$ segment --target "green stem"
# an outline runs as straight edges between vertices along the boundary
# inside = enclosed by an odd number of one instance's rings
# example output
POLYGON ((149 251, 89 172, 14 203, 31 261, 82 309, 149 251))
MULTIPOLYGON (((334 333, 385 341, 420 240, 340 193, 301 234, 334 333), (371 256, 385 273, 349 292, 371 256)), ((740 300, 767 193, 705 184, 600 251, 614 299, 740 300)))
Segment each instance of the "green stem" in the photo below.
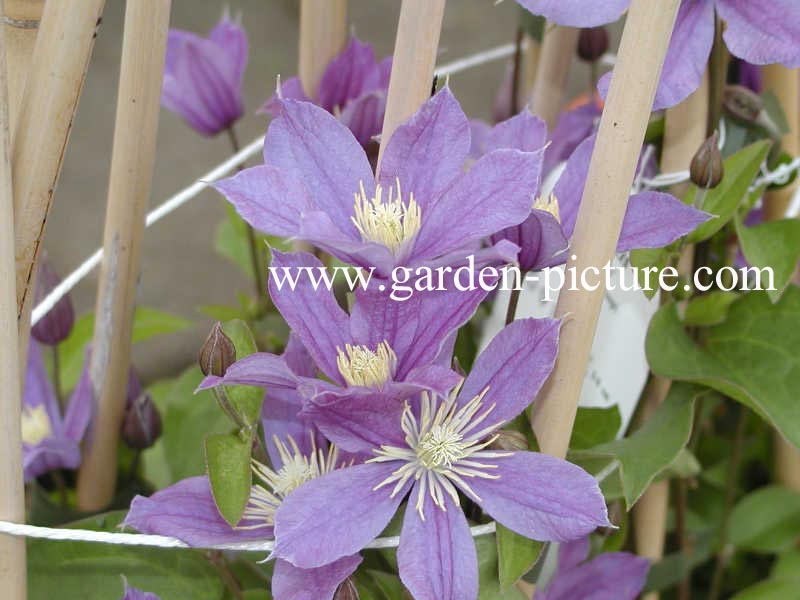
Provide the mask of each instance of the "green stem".
MULTIPOLYGON (((266 285, 263 276, 260 259, 258 245, 255 232, 249 224, 245 224, 250 252, 251 263, 256 291, 256 296, 259 297, 266 293, 266 285)), ((234 153, 240 152, 240 145, 233 124, 226 130, 234 153)), ((244 169, 244 164, 237 165, 237 170, 240 171, 244 169)))
POLYGON ((515 320, 519 301, 521 294, 521 289, 514 287, 510 293, 508 306, 506 315, 505 324, 508 325, 515 320))
POLYGON ((707 135, 711 136, 718 127, 722 112, 722 98, 727 79, 727 66, 728 60, 727 49, 722 36, 723 32, 722 21, 716 16, 715 37, 709 62, 709 106, 707 128, 707 135))
POLYGON ((207 555, 207 559, 217 570, 223 582, 236 600, 243 600, 244 597, 241 584, 235 575, 231 570, 224 556, 221 551, 210 551, 207 555))

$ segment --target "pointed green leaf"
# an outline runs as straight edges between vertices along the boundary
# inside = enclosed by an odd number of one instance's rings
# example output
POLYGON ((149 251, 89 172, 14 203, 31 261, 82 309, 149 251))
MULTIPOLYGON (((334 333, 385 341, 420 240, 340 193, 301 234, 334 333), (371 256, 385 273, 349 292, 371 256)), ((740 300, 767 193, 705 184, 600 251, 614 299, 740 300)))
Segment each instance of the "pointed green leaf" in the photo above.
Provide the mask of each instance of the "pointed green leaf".
MULTIPOLYGON (((244 419, 247 424, 252 426, 258 423, 265 390, 260 387, 237 385, 235 386, 226 386, 227 393, 233 407, 244 419)), ((224 332, 232 341, 236 350, 236 359, 239 360, 251 354, 255 353, 258 349, 252 333, 246 323, 239 319, 234 319, 223 324, 222 328, 224 332)))
POLYGON ((618 406, 613 404, 611 407, 579 407, 576 416, 569 447, 576 450, 591 448, 600 444, 614 440, 620 430, 622 422, 618 406))
POLYGON ((231 526, 235 526, 239 521, 250 496, 251 484, 250 458, 251 448, 251 441, 236 434, 215 434, 207 437, 205 441, 206 458, 209 478, 215 502, 220 513, 231 526))
POLYGON ((736 292, 715 290, 698 296, 689 301, 684 315, 683 322, 689 326, 708 326, 718 324, 724 321, 726 317, 730 306, 739 296, 736 292))
POLYGON ((479 576, 479 600, 524 600, 525 596, 520 590, 513 586, 503 590, 500 585, 498 575, 498 567, 497 546, 493 535, 484 535, 474 538, 477 552, 479 576))
POLYGON ((498 523, 496 534, 500 587, 506 589, 514 584, 533 567, 541 555, 544 546, 542 542, 530 539, 520 535, 504 527, 498 523))
POLYGON ((761 285, 767 292, 772 302, 777 302, 780 298, 789 282, 800 258, 800 222, 796 219, 785 219, 763 223, 752 227, 744 227, 737 218, 736 227, 743 253, 748 262, 754 267, 762 270, 761 285), (765 268, 771 269, 774 276, 774 286, 770 286, 770 277, 765 268))
POLYGON ((800 536, 800 494, 782 486, 775 485, 761 488, 747 495, 738 502, 731 513, 729 540, 734 546, 754 552, 778 553, 791 548, 800 536))

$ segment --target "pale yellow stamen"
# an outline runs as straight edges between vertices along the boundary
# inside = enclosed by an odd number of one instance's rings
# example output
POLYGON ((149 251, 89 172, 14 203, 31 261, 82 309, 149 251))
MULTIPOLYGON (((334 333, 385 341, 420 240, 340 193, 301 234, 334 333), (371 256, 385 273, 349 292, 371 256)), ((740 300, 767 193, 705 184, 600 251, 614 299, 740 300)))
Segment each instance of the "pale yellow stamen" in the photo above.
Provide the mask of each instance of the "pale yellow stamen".
POLYGON ((421 210, 410 193, 407 204, 403 202, 399 179, 396 179, 396 194, 394 186, 389 188, 388 199, 384 201, 382 185, 376 186, 374 197, 368 199, 363 183, 360 183, 360 192, 355 194, 354 216, 352 220, 361 235, 363 240, 367 242, 374 242, 385 246, 397 257, 415 238, 421 227, 421 210))
POLYGON ((374 351, 362 345, 346 345, 344 351, 337 347, 337 365, 340 373, 349 386, 380 387, 393 378, 397 363, 397 356, 386 341, 380 343, 374 351))
POLYGON ((51 436, 52 432, 51 423, 44 405, 40 405, 34 408, 24 407, 21 416, 21 429, 23 442, 33 446, 38 444, 46 438, 51 436))
POLYGON ((540 196, 535 199, 532 209, 541 210, 552 214, 559 223, 561 222, 559 204, 557 198, 554 194, 550 194, 547 198, 540 196))

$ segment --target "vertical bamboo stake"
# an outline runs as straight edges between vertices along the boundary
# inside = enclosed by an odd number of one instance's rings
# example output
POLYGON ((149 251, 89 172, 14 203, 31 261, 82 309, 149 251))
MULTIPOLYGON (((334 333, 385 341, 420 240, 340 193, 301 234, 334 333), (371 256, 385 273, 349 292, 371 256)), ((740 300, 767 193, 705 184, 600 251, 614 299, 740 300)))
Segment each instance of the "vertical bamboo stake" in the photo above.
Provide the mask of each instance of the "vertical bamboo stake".
POLYGON ((576 51, 580 29, 560 26, 547 22, 539 53, 538 63, 536 67, 534 83, 531 93, 531 111, 543 119, 551 131, 555 127, 561 107, 571 64, 576 51))
MULTIPOLYGON (((523 74, 521 80, 522 85, 520 91, 523 98, 529 97, 533 88, 536 78, 538 64, 540 59, 541 49, 541 43, 536 39, 531 36, 526 34, 524 38, 523 74)), ((521 104, 524 105, 524 99, 521 104)))
MULTIPOLYGON (((783 149, 793 157, 800 154, 800 113, 797 108, 800 104, 800 81, 797 70, 786 68, 780 65, 769 65, 764 68, 764 87, 775 94, 784 110, 789 130, 781 141, 783 149)), ((774 436, 775 472, 778 482, 800 492, 800 452, 777 433, 774 436)), ((764 220, 776 220, 784 217, 798 185, 796 181, 792 185, 767 193, 764 202, 764 220)))
POLYGON ((90 365, 90 373, 96 405, 96 410, 78 478, 77 499, 79 508, 88 511, 102 509, 111 501, 115 489, 119 432, 125 406, 125 394, 129 373, 131 333, 135 291, 139 271, 140 243, 144 227, 144 216, 149 198, 154 161, 167 32, 169 23, 170 0, 137 0, 126 4, 121 66, 104 238, 104 253, 98 289, 94 335, 90 365))
MULTIPOLYGON (((9 146, 9 123, 7 82, 5 66, 5 28, 0 26, 0 389, 4 390, 0 404, 0 519, 24 523, 25 517, 21 433, 19 359, 17 352, 17 320, 13 223, 13 201, 9 146)), ((25 542, 23 538, 0 535, 0 587, 3 591, 3 597, 9 600, 26 600, 25 542)), ((0 17, 4 13, 0 5, 0 17)))
POLYGON ((14 213, 17 309, 18 313, 20 356, 26 358, 32 295, 31 285, 34 267, 72 123, 101 16, 104 0, 59 0, 46 3, 22 97, 12 145, 12 164, 14 188, 14 213))
POLYGON ((330 61, 344 48, 346 42, 347 0, 300 0, 300 27, 298 60, 299 58, 298 74, 306 95, 310 98, 316 98, 321 77, 330 61))
POLYGON ((382 129, 377 171, 379 171, 384 149, 396 128, 415 113, 418 109, 430 96, 432 82, 445 6, 445 0, 403 0, 400 13, 394 50, 392 68, 385 115, 382 129))
MULTIPOLYGON (((665 120, 665 130, 661 162, 661 171, 667 173, 687 169, 694 155, 705 139, 709 96, 708 78, 706 77, 699 88, 682 103, 666 111, 665 120)), ((655 562, 662 558, 666 533, 666 520, 669 496, 669 481, 660 481, 650 485, 633 509, 633 517, 636 548, 638 554, 655 562)), ((654 375, 643 395, 642 421, 646 421, 665 399, 671 386, 671 381, 654 375)), ((694 253, 693 245, 684 249, 677 269, 682 276, 691 272, 694 253)), ((685 192, 686 184, 671 191, 679 197, 685 192)), ((645 596, 645 600, 657 600, 658 594, 652 593, 645 596)))
MULTIPOLYGON (((666 0, 656 3, 645 0, 633 0, 628 15, 611 84, 603 113, 573 237, 572 256, 566 266, 580 274, 588 268, 601 269, 613 257, 660 74, 680 0, 666 0)), ((541 448, 546 453, 561 457, 566 454, 591 346, 605 289, 601 278, 600 284, 594 292, 579 287, 563 289, 557 304, 556 315, 565 319, 561 332, 559 357, 547 386, 534 406, 532 423, 541 448)))
POLYGON ((4 18, 6 35, 6 55, 8 79, 9 114, 10 131, 14 132, 25 83, 29 70, 39 24, 44 6, 44 0, 4 0, 5 14, 4 18))

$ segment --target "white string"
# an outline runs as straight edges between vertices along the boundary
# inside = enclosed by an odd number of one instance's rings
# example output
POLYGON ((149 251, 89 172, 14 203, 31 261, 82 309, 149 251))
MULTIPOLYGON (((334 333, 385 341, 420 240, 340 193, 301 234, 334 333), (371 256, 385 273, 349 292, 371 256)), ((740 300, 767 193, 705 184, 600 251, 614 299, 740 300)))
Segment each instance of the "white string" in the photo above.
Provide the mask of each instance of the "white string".
MULTIPOLYGON (((144 227, 149 227, 196 196, 212 182, 225 175, 260 151, 263 146, 263 135, 254 140, 240 151, 201 177, 189 186, 168 199, 147 215, 144 227)), ((79 265, 76 269, 61 281, 32 311, 31 324, 34 325, 55 306, 58 301, 69 292, 101 262, 103 253, 102 248, 99 248, 79 265)), ((436 68, 435 75, 442 77, 461 72, 477 66, 512 56, 515 51, 515 44, 507 44, 474 54, 436 68)))

